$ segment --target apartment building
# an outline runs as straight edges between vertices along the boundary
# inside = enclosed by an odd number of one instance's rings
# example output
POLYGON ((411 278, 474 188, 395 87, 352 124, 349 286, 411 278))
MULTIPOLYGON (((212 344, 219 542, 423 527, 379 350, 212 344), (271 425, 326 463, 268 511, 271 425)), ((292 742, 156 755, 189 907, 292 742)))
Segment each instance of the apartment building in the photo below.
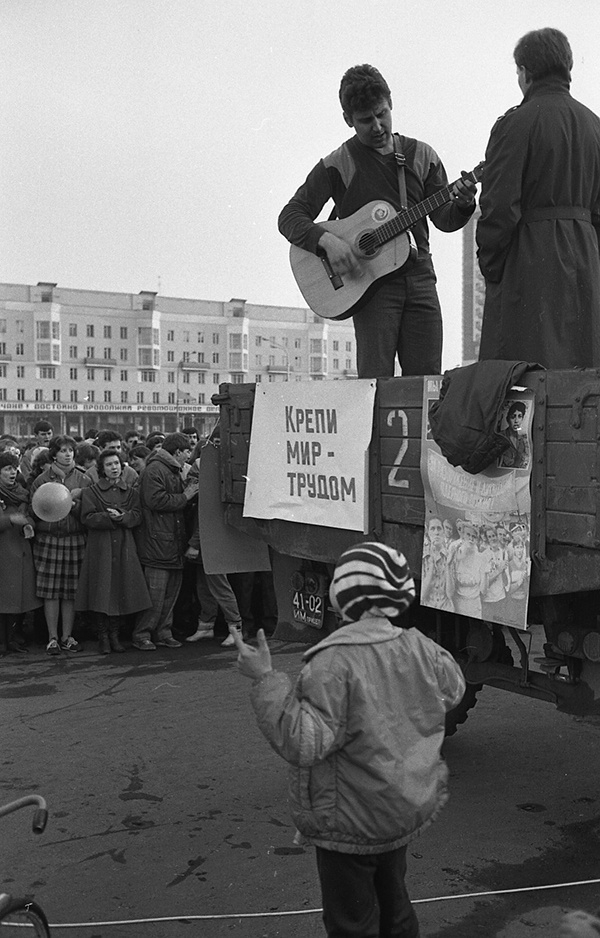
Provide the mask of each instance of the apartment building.
POLYGON ((88 428, 108 427, 122 432, 132 428, 146 434, 154 429, 170 432, 190 422, 206 435, 217 420, 218 410, 210 401, 222 383, 297 381, 356 378, 355 341, 351 321, 322 320, 309 309, 253 305, 235 297, 226 302, 164 297, 150 291, 128 294, 67 289, 50 282, 33 285, 0 284, 0 431, 27 438, 37 420, 44 416, 57 431, 83 435, 88 428))

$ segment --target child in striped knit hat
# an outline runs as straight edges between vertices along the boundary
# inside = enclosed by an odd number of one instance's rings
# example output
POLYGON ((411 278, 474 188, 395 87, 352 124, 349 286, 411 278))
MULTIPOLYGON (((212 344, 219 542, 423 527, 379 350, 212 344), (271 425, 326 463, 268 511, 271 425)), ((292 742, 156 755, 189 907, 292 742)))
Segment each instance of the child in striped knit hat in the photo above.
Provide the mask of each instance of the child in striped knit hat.
POLYGON ((314 844, 322 893, 324 925, 329 937, 364 938, 379 935, 388 938, 419 938, 418 922, 405 887, 407 845, 432 822, 447 800, 447 769, 441 757, 446 712, 458 704, 466 688, 460 669, 449 653, 415 629, 404 627, 402 614, 414 599, 415 588, 404 556, 382 543, 364 542, 349 549, 338 559, 329 594, 340 619, 340 627, 304 654, 304 666, 294 686, 286 674, 272 670, 270 651, 263 632, 258 632, 258 648, 246 645, 236 633, 239 671, 253 679, 251 698, 260 729, 271 745, 290 765, 289 791, 292 814, 302 842, 314 844))

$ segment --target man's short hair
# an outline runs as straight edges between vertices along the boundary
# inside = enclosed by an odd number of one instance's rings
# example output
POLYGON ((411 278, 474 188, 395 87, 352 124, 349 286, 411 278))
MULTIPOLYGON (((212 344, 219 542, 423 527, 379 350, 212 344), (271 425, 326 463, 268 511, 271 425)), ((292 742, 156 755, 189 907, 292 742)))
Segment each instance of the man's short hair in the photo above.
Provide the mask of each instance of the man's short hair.
POLYGON ((145 459, 150 455, 151 450, 146 446, 142 444, 138 444, 132 448, 129 452, 129 459, 136 458, 134 457, 145 459))
POLYGON ((78 443, 77 444, 75 452, 75 464, 82 467, 87 461, 96 459, 100 452, 99 447, 91 443, 83 441, 78 443))
POLYGON ((107 444, 111 442, 122 441, 122 435, 116 431, 110 430, 106 430, 101 430, 96 437, 96 444, 101 449, 105 448, 107 444))
POLYGON ((182 451, 191 449, 187 436, 180 432, 176 432, 166 435, 162 444, 162 449, 168 453, 173 454, 180 449, 182 451))
POLYGON ((374 67, 368 64, 353 66, 346 71, 342 78, 339 91, 339 97, 343 112, 351 117, 354 112, 368 110, 385 98, 391 106, 391 93, 387 83, 379 71, 374 67))
POLYGON ((130 438, 134 436, 138 438, 139 440, 139 432, 134 429, 129 429, 125 435, 125 441, 127 442, 130 438))
POLYGON ((557 75, 570 81, 573 64, 573 55, 568 39, 561 31, 553 28, 545 28, 526 33, 518 42, 514 51, 514 59, 517 66, 526 68, 528 80, 537 80, 549 75, 557 75))
POLYGON ((150 433, 146 439, 146 444, 151 451, 158 443, 162 444, 165 438, 165 434, 155 431, 150 433))
POLYGON ((10 466, 18 469, 19 464, 19 460, 15 453, 8 452, 0 452, 0 468, 3 468, 7 466, 10 466))
POLYGON ((181 432, 184 434, 191 434, 196 433, 194 434, 199 435, 198 431, 196 427, 192 425, 187 425, 182 428, 181 432))
POLYGON ((47 421, 42 419, 40 420, 34 425, 33 430, 34 434, 37 434, 39 432, 43 432, 54 431, 51 423, 47 421))

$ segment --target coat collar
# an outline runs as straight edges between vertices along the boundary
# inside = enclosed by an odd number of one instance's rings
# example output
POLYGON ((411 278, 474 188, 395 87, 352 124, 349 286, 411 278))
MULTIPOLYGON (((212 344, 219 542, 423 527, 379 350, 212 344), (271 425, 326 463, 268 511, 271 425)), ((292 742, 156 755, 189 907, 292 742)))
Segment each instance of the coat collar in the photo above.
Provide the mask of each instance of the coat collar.
POLYGON ((348 623, 339 628, 317 644, 306 651, 303 656, 303 660, 307 661, 319 651, 330 646, 341 645, 352 645, 377 644, 395 639, 405 630, 391 624, 387 618, 381 617, 371 617, 348 623))

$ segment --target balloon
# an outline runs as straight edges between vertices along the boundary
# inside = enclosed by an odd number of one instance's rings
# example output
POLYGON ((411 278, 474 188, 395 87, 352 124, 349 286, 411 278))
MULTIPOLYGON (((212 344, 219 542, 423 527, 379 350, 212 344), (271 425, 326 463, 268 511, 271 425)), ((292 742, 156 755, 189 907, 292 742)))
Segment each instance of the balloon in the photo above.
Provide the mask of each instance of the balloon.
POLYGON ((71 494, 67 487, 58 482, 48 482, 41 485, 34 493, 32 500, 32 507, 36 515, 42 520, 48 522, 56 522, 65 518, 70 512, 73 502, 71 494))

